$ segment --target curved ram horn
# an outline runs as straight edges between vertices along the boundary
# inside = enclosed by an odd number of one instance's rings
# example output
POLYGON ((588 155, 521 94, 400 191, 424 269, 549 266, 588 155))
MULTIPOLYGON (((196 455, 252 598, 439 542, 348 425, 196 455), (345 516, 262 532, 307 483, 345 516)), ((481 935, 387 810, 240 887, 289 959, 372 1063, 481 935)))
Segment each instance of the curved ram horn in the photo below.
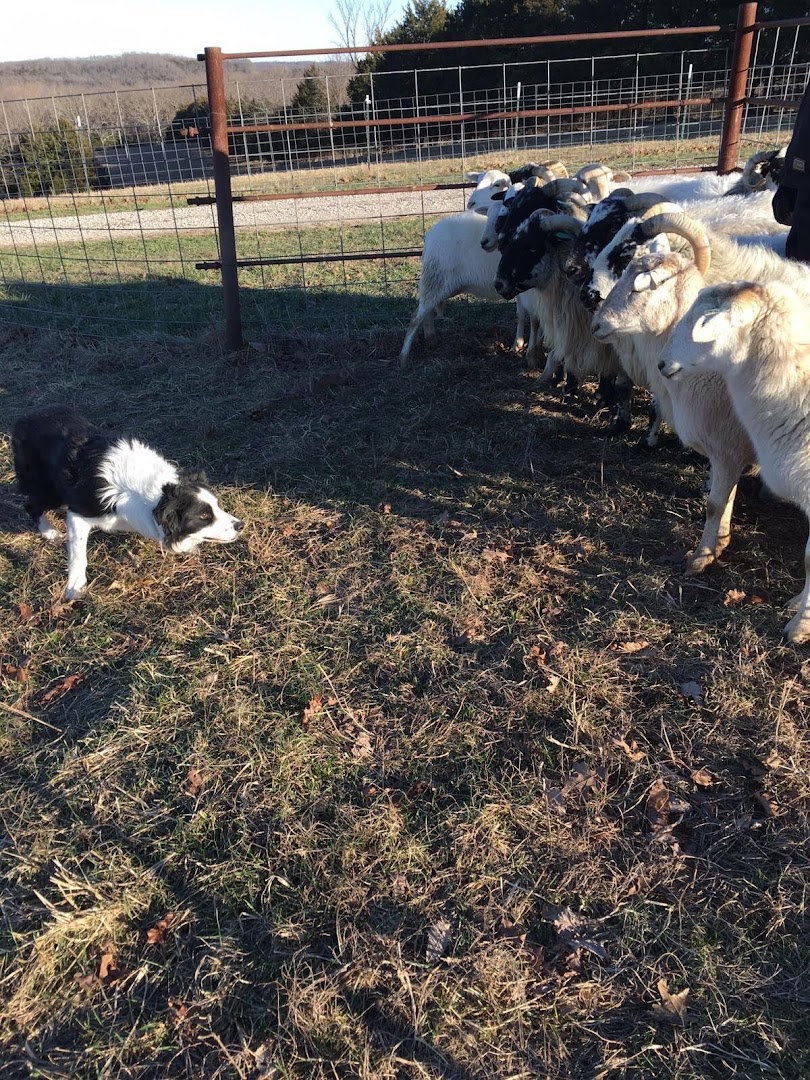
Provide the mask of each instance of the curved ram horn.
MULTIPOLYGON (((633 213, 638 213, 646 211, 655 206, 663 203, 667 201, 664 196, 654 192, 641 192, 634 193, 627 197, 623 197, 622 200, 627 210, 633 213)), ((616 198, 618 192, 614 192, 612 197, 616 198)))
POLYGON ((545 232, 562 232, 570 234, 572 236, 578 236, 582 230, 583 223, 567 214, 558 213, 556 214, 546 214, 537 217, 536 222, 540 229, 545 232))
POLYGON ((561 160, 555 160, 543 163, 543 167, 552 172, 556 179, 567 179, 569 176, 568 170, 561 160))
POLYGON ((577 193, 582 195, 586 194, 588 190, 585 184, 578 180, 574 179, 561 178, 553 181, 543 186, 543 194, 556 198, 564 197, 573 193, 577 193))
POLYGON ((649 217, 638 224, 643 234, 648 240, 661 233, 680 236, 687 240, 693 249, 695 266, 704 279, 711 263, 711 252, 708 234, 701 224, 683 213, 664 213, 649 217))
POLYGON ((632 179, 632 174, 622 170, 613 172, 613 182, 624 183, 632 179))
POLYGON ((536 179, 541 181, 545 185, 553 182, 556 178, 553 172, 545 166, 537 166, 533 175, 536 179))
POLYGON ((594 163, 585 166, 575 174, 575 178, 585 183, 593 198, 598 201, 608 196, 611 190, 612 170, 603 164, 599 163, 594 163))

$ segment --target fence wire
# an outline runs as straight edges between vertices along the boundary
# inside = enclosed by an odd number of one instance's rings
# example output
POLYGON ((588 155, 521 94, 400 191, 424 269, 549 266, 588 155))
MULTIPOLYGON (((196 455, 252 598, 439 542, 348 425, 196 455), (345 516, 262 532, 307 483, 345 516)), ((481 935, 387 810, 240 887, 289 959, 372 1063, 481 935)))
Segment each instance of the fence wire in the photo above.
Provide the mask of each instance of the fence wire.
MULTIPOLYGON (((716 160, 728 77, 729 49, 717 47, 415 70, 370 74, 365 101, 346 104, 346 75, 327 74, 296 81, 240 74, 227 82, 229 123, 238 127, 271 126, 273 131, 242 131, 229 136, 239 259, 298 259, 239 271, 247 338, 260 340, 281 333, 353 333, 406 324, 420 267, 418 258, 361 259, 357 253, 419 251, 425 231, 439 216, 464 209, 465 190, 423 190, 434 185, 462 184, 468 171, 560 157, 572 169, 594 159, 631 171, 712 165, 716 160), (695 102, 684 106, 657 107, 671 101, 695 102), (273 201, 238 201, 269 194, 273 201)), ((198 337, 221 324, 219 275, 196 267, 219 257, 206 96, 202 69, 200 84, 0 102, 0 321, 111 337, 125 335, 198 337)), ((747 96, 783 101, 800 97, 810 76, 810 31, 806 26, 757 32, 747 96)), ((745 109, 741 155, 787 142, 796 113, 784 107, 752 104, 745 109)))

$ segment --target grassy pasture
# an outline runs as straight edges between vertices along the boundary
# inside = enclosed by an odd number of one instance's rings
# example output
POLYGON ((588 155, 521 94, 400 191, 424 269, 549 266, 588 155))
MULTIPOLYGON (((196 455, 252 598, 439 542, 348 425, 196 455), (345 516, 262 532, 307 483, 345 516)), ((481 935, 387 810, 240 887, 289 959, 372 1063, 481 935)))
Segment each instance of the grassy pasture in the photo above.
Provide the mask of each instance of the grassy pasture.
MULTIPOLYGON (((807 523, 795 510, 758 501, 756 483, 742 485, 731 546, 719 566, 696 581, 682 575, 684 556, 701 532, 703 464, 669 440, 653 458, 606 436, 602 420, 565 407, 503 349, 512 329, 510 309, 471 304, 440 324, 440 348, 404 373, 383 363, 400 345, 390 305, 366 293, 368 334, 344 332, 268 336, 263 350, 225 357, 212 333, 192 342, 80 337, 4 326, 1 431, 0 807, 3 908, 0 1044, 4 1078, 451 1078, 487 1080, 807 1076, 810 1069, 808 1006, 808 654, 782 642, 780 603, 795 593, 807 523), (57 605, 66 554, 29 533, 12 483, 7 434, 24 408, 69 400, 99 421, 138 433, 184 464, 206 466, 226 505, 249 522, 242 543, 173 558, 132 537, 92 539, 87 600, 67 608, 57 605)), ((102 291, 75 283, 76 305, 93 307, 102 291)), ((176 300, 189 305, 204 287, 177 282, 176 300)), ((325 286, 308 300, 331 313, 335 295, 325 286)))

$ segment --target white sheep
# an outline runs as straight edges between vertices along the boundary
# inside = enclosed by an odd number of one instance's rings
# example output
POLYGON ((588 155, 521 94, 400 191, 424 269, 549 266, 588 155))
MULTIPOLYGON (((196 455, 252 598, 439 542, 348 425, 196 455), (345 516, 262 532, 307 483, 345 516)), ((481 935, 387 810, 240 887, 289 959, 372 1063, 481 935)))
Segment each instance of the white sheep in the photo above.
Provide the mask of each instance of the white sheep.
POLYGON ((711 479, 704 529, 699 544, 687 561, 686 573, 701 573, 718 558, 730 541, 732 513, 737 484, 745 468, 755 463, 754 449, 731 404, 722 378, 712 373, 697 373, 670 385, 658 370, 662 352, 673 330, 703 286, 710 262, 709 247, 705 245, 696 248, 697 264, 679 252, 661 252, 635 255, 593 317, 592 330, 597 339, 614 343, 624 361, 627 348, 632 349, 636 381, 650 388, 664 417, 683 443, 709 459, 711 479))
MULTIPOLYGON (((781 282, 758 283, 739 281, 703 288, 674 331, 661 359, 661 372, 677 387, 677 380, 691 371, 713 371, 723 376, 735 409, 753 443, 765 482, 776 495, 796 504, 810 516, 810 312, 808 298, 781 282)), ((805 582, 803 590, 787 605, 798 609, 785 628, 786 636, 797 645, 810 640, 810 539, 805 548, 805 582)))
MULTIPOLYGON (((419 303, 410 321, 399 357, 401 367, 407 364, 415 336, 421 325, 427 342, 432 343, 435 339, 434 317, 450 297, 465 294, 488 300, 502 300, 493 283, 499 263, 499 253, 486 253, 481 246, 481 238, 488 219, 476 212, 466 211, 440 220, 425 235, 418 291, 419 303)), ((535 349, 536 327, 532 326, 526 303, 518 303, 518 321, 514 349, 521 349, 524 340, 527 320, 530 324, 529 350, 535 349)), ((496 215, 501 204, 490 202, 490 215, 496 215)))
POLYGON ((639 245, 664 233, 675 241, 686 239, 695 254, 695 262, 677 253, 640 256, 641 247, 632 249, 620 279, 597 309, 591 329, 601 341, 612 340, 624 360, 623 341, 632 345, 637 380, 652 391, 666 420, 684 442, 709 458, 711 465, 711 485, 703 540, 687 565, 689 572, 700 572, 714 560, 728 543, 736 484, 744 469, 753 462, 751 445, 723 387, 707 373, 699 383, 669 386, 660 376, 659 365, 668 337, 707 280, 728 281, 728 273, 742 270, 761 281, 781 281, 810 303, 810 266, 784 259, 763 244, 739 242, 721 234, 709 233, 702 224, 680 212, 648 215, 634 227, 639 245))
MULTIPOLYGON (((584 225, 571 225, 576 237, 565 271, 571 279, 581 283, 580 299, 593 312, 613 288, 631 259, 645 251, 670 250, 664 234, 655 237, 642 223, 654 215, 683 213, 682 208, 665 200, 659 194, 646 192, 627 196, 614 195, 597 205, 584 225)), ((688 203, 690 219, 709 227, 717 245, 717 257, 712 267, 713 280, 728 280, 727 265, 743 243, 767 246, 775 253, 784 253, 787 230, 774 221, 770 207, 770 194, 734 196, 688 203), (734 243, 723 246, 723 234, 733 237, 734 243)), ((646 366, 637 355, 633 338, 624 336, 613 341, 622 366, 632 382, 653 392, 656 404, 645 441, 649 449, 656 445, 662 419, 671 424, 665 400, 658 401, 651 385, 646 366)))

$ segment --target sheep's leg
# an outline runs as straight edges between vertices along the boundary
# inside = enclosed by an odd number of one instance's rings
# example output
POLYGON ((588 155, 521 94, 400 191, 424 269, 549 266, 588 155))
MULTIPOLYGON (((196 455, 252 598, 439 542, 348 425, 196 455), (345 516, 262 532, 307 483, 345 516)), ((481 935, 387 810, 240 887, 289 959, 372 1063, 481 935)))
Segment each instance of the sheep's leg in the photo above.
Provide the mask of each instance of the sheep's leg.
POLYGON ((785 633, 788 639, 795 644, 801 644, 810 639, 810 538, 805 549, 805 569, 806 579, 803 591, 794 599, 798 608, 797 612, 785 627, 785 633))
POLYGON ((612 375, 602 375, 599 379, 597 391, 597 400, 604 408, 611 409, 615 406, 617 401, 616 384, 616 378, 612 375))
POLYGON ((642 445, 648 449, 653 449, 657 446, 663 419, 659 405, 656 399, 653 397, 649 411, 649 420, 647 430, 642 440, 642 445))
MULTIPOLYGON (((527 312, 521 301, 520 295, 517 299, 517 320, 516 333, 512 348, 513 351, 517 353, 523 349, 525 343, 525 333, 527 317, 527 312)), ((531 321, 530 316, 528 316, 530 323, 531 321)))
POLYGON ((631 429, 631 416, 633 383, 623 372, 616 376, 614 393, 616 409, 616 418, 610 433, 614 436, 621 436, 627 434, 631 429))
POLYGON ((579 388, 579 382, 578 378, 570 372, 566 372, 566 382, 563 391, 564 397, 569 397, 573 398, 576 394, 579 388))
POLYGON ((424 324, 426 340, 433 341, 435 337, 434 324, 433 320, 437 305, 420 300, 419 306, 412 317, 399 355, 399 362, 401 367, 406 366, 408 362, 415 337, 420 327, 424 324))
POLYGON ((559 355, 554 348, 549 348, 547 352, 545 365, 540 378, 540 383, 554 385, 561 380, 562 374, 557 374, 564 366, 564 359, 560 359, 559 355))
POLYGON ((717 559, 730 542, 731 521, 737 486, 741 471, 739 464, 720 460, 711 461, 711 486, 707 502, 705 525, 700 542, 696 550, 687 560, 685 573, 692 574, 701 573, 717 559))
POLYGON ((530 324, 530 331, 529 340, 526 351, 526 363, 528 368, 532 370, 536 370, 539 356, 542 334, 539 321, 535 316, 530 316, 529 320, 530 324))
POLYGON ((565 374, 565 367, 564 362, 558 362, 554 367, 549 380, 552 386, 556 386, 561 382, 565 374))
POLYGON ((437 313, 436 309, 426 312, 422 325, 422 329, 425 341, 429 345, 433 345, 436 340, 435 323, 434 318, 437 313))

